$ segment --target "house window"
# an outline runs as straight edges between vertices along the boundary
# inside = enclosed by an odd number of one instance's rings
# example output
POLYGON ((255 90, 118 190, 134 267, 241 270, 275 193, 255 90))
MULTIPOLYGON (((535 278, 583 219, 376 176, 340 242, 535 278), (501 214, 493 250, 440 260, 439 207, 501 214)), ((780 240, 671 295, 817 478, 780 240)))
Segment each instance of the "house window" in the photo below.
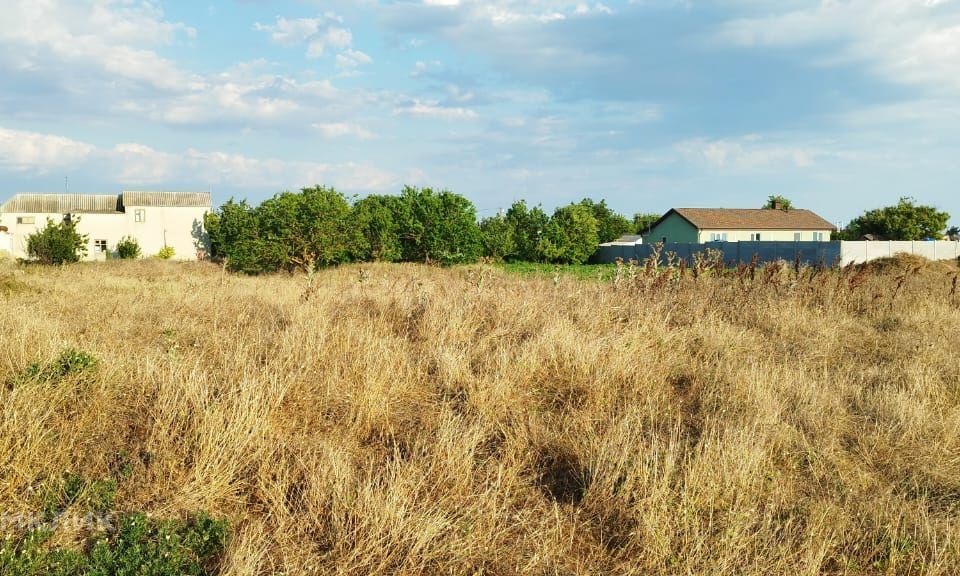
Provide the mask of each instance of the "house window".
POLYGON ((710 240, 712 242, 726 242, 728 238, 728 233, 711 233, 710 240))
POLYGON ((102 239, 94 240, 94 252, 99 253, 107 253, 107 240, 102 239))
POLYGON ((751 241, 753 241, 757 242, 761 241, 761 234, 759 233, 752 233, 751 236, 751 241))
POLYGON ((819 242, 823 241, 824 237, 824 233, 822 232, 814 232, 813 235, 813 240, 819 242))
POLYGON ((146 213, 145 209, 135 209, 135 222, 142 223, 146 221, 146 213))
POLYGON ((31 216, 24 216, 22 217, 18 217, 17 220, 17 224, 28 224, 30 225, 35 224, 35 217, 31 216))
POLYGON ((797 242, 801 241, 802 239, 802 233, 796 232, 798 233, 794 233, 794 241, 797 242))

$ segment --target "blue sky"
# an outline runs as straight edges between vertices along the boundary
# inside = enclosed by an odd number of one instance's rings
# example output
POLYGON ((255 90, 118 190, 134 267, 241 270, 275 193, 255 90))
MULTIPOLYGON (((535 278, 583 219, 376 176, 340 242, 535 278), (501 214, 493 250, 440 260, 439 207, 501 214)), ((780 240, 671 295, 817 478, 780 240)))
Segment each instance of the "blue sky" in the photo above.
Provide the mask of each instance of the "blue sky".
POLYGON ((124 188, 211 189, 218 203, 232 196, 258 201, 282 190, 315 184, 330 184, 349 194, 396 192, 405 184, 450 188, 472 199, 483 216, 522 198, 549 208, 587 196, 604 199, 621 213, 662 212, 672 206, 758 207, 769 194, 782 194, 834 221, 843 222, 868 209, 911 196, 951 212, 960 221, 960 0, 643 0, 592 2, 557 0, 426 0, 284 1, 0 0, 0 197, 20 191, 61 191, 67 175, 72 192, 115 192, 124 188))

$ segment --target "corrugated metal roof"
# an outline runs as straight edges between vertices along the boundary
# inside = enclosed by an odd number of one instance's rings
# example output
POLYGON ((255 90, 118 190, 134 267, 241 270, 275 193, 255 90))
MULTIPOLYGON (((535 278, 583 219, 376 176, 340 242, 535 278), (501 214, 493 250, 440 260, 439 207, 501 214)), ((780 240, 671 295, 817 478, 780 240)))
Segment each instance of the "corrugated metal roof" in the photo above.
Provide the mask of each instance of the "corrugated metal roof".
MULTIPOLYGON (((722 209, 700 208, 675 208, 670 211, 675 212, 701 230, 836 230, 835 226, 811 211, 800 209, 781 210, 777 209, 722 209)), ((670 214, 669 212, 660 221, 670 214)))
POLYGON ((118 213, 122 211, 118 195, 63 194, 21 193, 14 196, 0 207, 0 211, 7 213, 36 213, 61 214, 74 213, 78 214, 87 213, 118 213))
POLYGON ((206 192, 177 192, 155 191, 123 191, 121 195, 123 206, 148 207, 211 207, 211 194, 206 192))

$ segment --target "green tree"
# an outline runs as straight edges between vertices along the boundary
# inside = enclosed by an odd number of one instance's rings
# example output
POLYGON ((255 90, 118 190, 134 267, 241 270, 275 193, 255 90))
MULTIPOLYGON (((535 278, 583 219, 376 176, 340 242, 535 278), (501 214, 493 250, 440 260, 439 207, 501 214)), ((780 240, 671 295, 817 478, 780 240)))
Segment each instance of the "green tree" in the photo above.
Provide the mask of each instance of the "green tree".
POLYGON ((438 261, 444 263, 463 263, 476 261, 482 250, 481 236, 474 205, 463 196, 445 190, 436 192, 429 188, 414 188, 409 186, 404 188, 401 197, 409 216, 409 221, 403 224, 401 234, 404 261, 438 261))
POLYGON ((354 204, 352 218, 353 223, 358 229, 360 234, 355 253, 356 259, 392 262, 400 260, 404 254, 401 236, 403 229, 409 224, 410 216, 407 204, 398 196, 373 195, 363 198, 354 204))
POLYGON ((27 252, 30 257, 43 264, 60 264, 77 262, 86 255, 88 237, 77 232, 78 218, 66 218, 56 224, 48 217, 46 227, 28 236, 27 241, 27 252))
POLYGON ((283 268, 306 270, 315 265, 327 266, 348 262, 356 249, 361 239, 359 231, 351 219, 351 207, 344 195, 332 188, 317 186, 303 189, 298 193, 285 192, 263 202, 255 211, 261 240, 269 246, 268 252, 275 257, 280 256, 283 268))
POLYGON ((950 217, 948 213, 940 211, 933 206, 919 205, 913 198, 902 197, 896 205, 868 211, 849 223, 844 235, 848 239, 856 239, 868 234, 891 240, 906 240, 941 239, 950 217))
POLYGON ((765 209, 778 209, 786 211, 793 209, 792 202, 787 198, 781 195, 770 195, 766 203, 762 208, 765 209))
POLYGON ((141 255, 141 249, 138 242, 133 237, 126 236, 117 242, 116 249, 117 254, 120 259, 138 259, 141 255))
POLYGON ((633 234, 644 235, 648 234, 650 227, 660 219, 661 215, 652 213, 637 213, 633 215, 632 224, 633 234))
POLYGON ((513 252, 504 258, 509 261, 522 261, 531 262, 540 261, 542 257, 539 248, 540 240, 551 218, 538 206, 529 209, 524 201, 517 201, 506 211, 505 218, 512 232, 513 240, 513 252))
POLYGON ((598 226, 597 220, 592 210, 581 203, 558 208, 551 218, 541 238, 539 249, 542 256, 545 260, 556 263, 573 264, 580 264, 586 262, 596 251, 599 243, 598 226))
POLYGON ((210 239, 211 258, 225 263, 228 269, 232 271, 254 274, 279 270, 283 264, 283 253, 278 253, 275 244, 262 240, 260 236, 260 227, 257 212, 246 201, 236 202, 232 198, 217 210, 207 214, 204 219, 204 226, 210 239))
POLYGON ((597 223, 597 231, 600 242, 610 242, 626 234, 631 233, 634 227, 630 221, 622 215, 611 210, 606 204, 605 200, 601 200, 598 204, 591 199, 586 198, 579 203, 592 211, 597 223))
POLYGON ((495 216, 483 219, 480 224, 481 237, 484 256, 503 261, 515 255, 516 251, 515 231, 510 221, 502 213, 495 216))

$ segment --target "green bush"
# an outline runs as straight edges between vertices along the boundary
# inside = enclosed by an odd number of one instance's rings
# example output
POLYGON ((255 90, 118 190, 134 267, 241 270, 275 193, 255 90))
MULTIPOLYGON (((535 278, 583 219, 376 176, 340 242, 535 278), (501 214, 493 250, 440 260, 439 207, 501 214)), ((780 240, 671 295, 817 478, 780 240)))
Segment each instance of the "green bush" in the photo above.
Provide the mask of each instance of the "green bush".
POLYGON ((117 254, 120 259, 138 259, 141 255, 141 249, 138 243, 134 238, 127 236, 118 241, 116 245, 116 250, 117 254))
POLYGON ((39 515, 27 514, 7 526, 8 531, 0 541, 0 576, 102 576, 113 575, 174 576, 211 576, 219 573, 229 534, 227 521, 214 519, 205 513, 196 514, 184 520, 169 520, 152 518, 142 513, 118 513, 114 511, 117 488, 116 480, 89 480, 68 472, 50 482, 38 492, 39 515), (78 520, 84 524, 84 539, 77 547, 59 548, 54 546, 52 538, 63 525, 72 531, 78 520))
POLYGON ((163 260, 167 260, 171 259, 175 255, 175 251, 173 247, 165 246, 158 252, 157 257, 163 260))
POLYGON ((45 228, 28 236, 27 241, 27 250, 29 257, 43 264, 60 264, 77 262, 87 254, 87 236, 78 233, 76 228, 79 221, 73 218, 64 220, 57 224, 48 218, 45 228))
POLYGON ((211 576, 218 573, 228 537, 227 521, 213 519, 201 513, 185 521, 153 519, 141 513, 119 515, 115 532, 95 532, 83 548, 76 550, 50 547, 48 543, 54 532, 46 528, 34 529, 17 538, 10 538, 0 541, 0 574, 7 576, 85 576, 90 575, 187 576, 211 576))
POLYGON ((71 348, 62 351, 59 357, 54 361, 45 364, 38 362, 33 362, 22 372, 12 377, 7 383, 8 388, 12 388, 29 383, 37 383, 41 384, 57 382, 71 375, 77 375, 97 369, 98 361, 95 357, 88 353, 71 348))

